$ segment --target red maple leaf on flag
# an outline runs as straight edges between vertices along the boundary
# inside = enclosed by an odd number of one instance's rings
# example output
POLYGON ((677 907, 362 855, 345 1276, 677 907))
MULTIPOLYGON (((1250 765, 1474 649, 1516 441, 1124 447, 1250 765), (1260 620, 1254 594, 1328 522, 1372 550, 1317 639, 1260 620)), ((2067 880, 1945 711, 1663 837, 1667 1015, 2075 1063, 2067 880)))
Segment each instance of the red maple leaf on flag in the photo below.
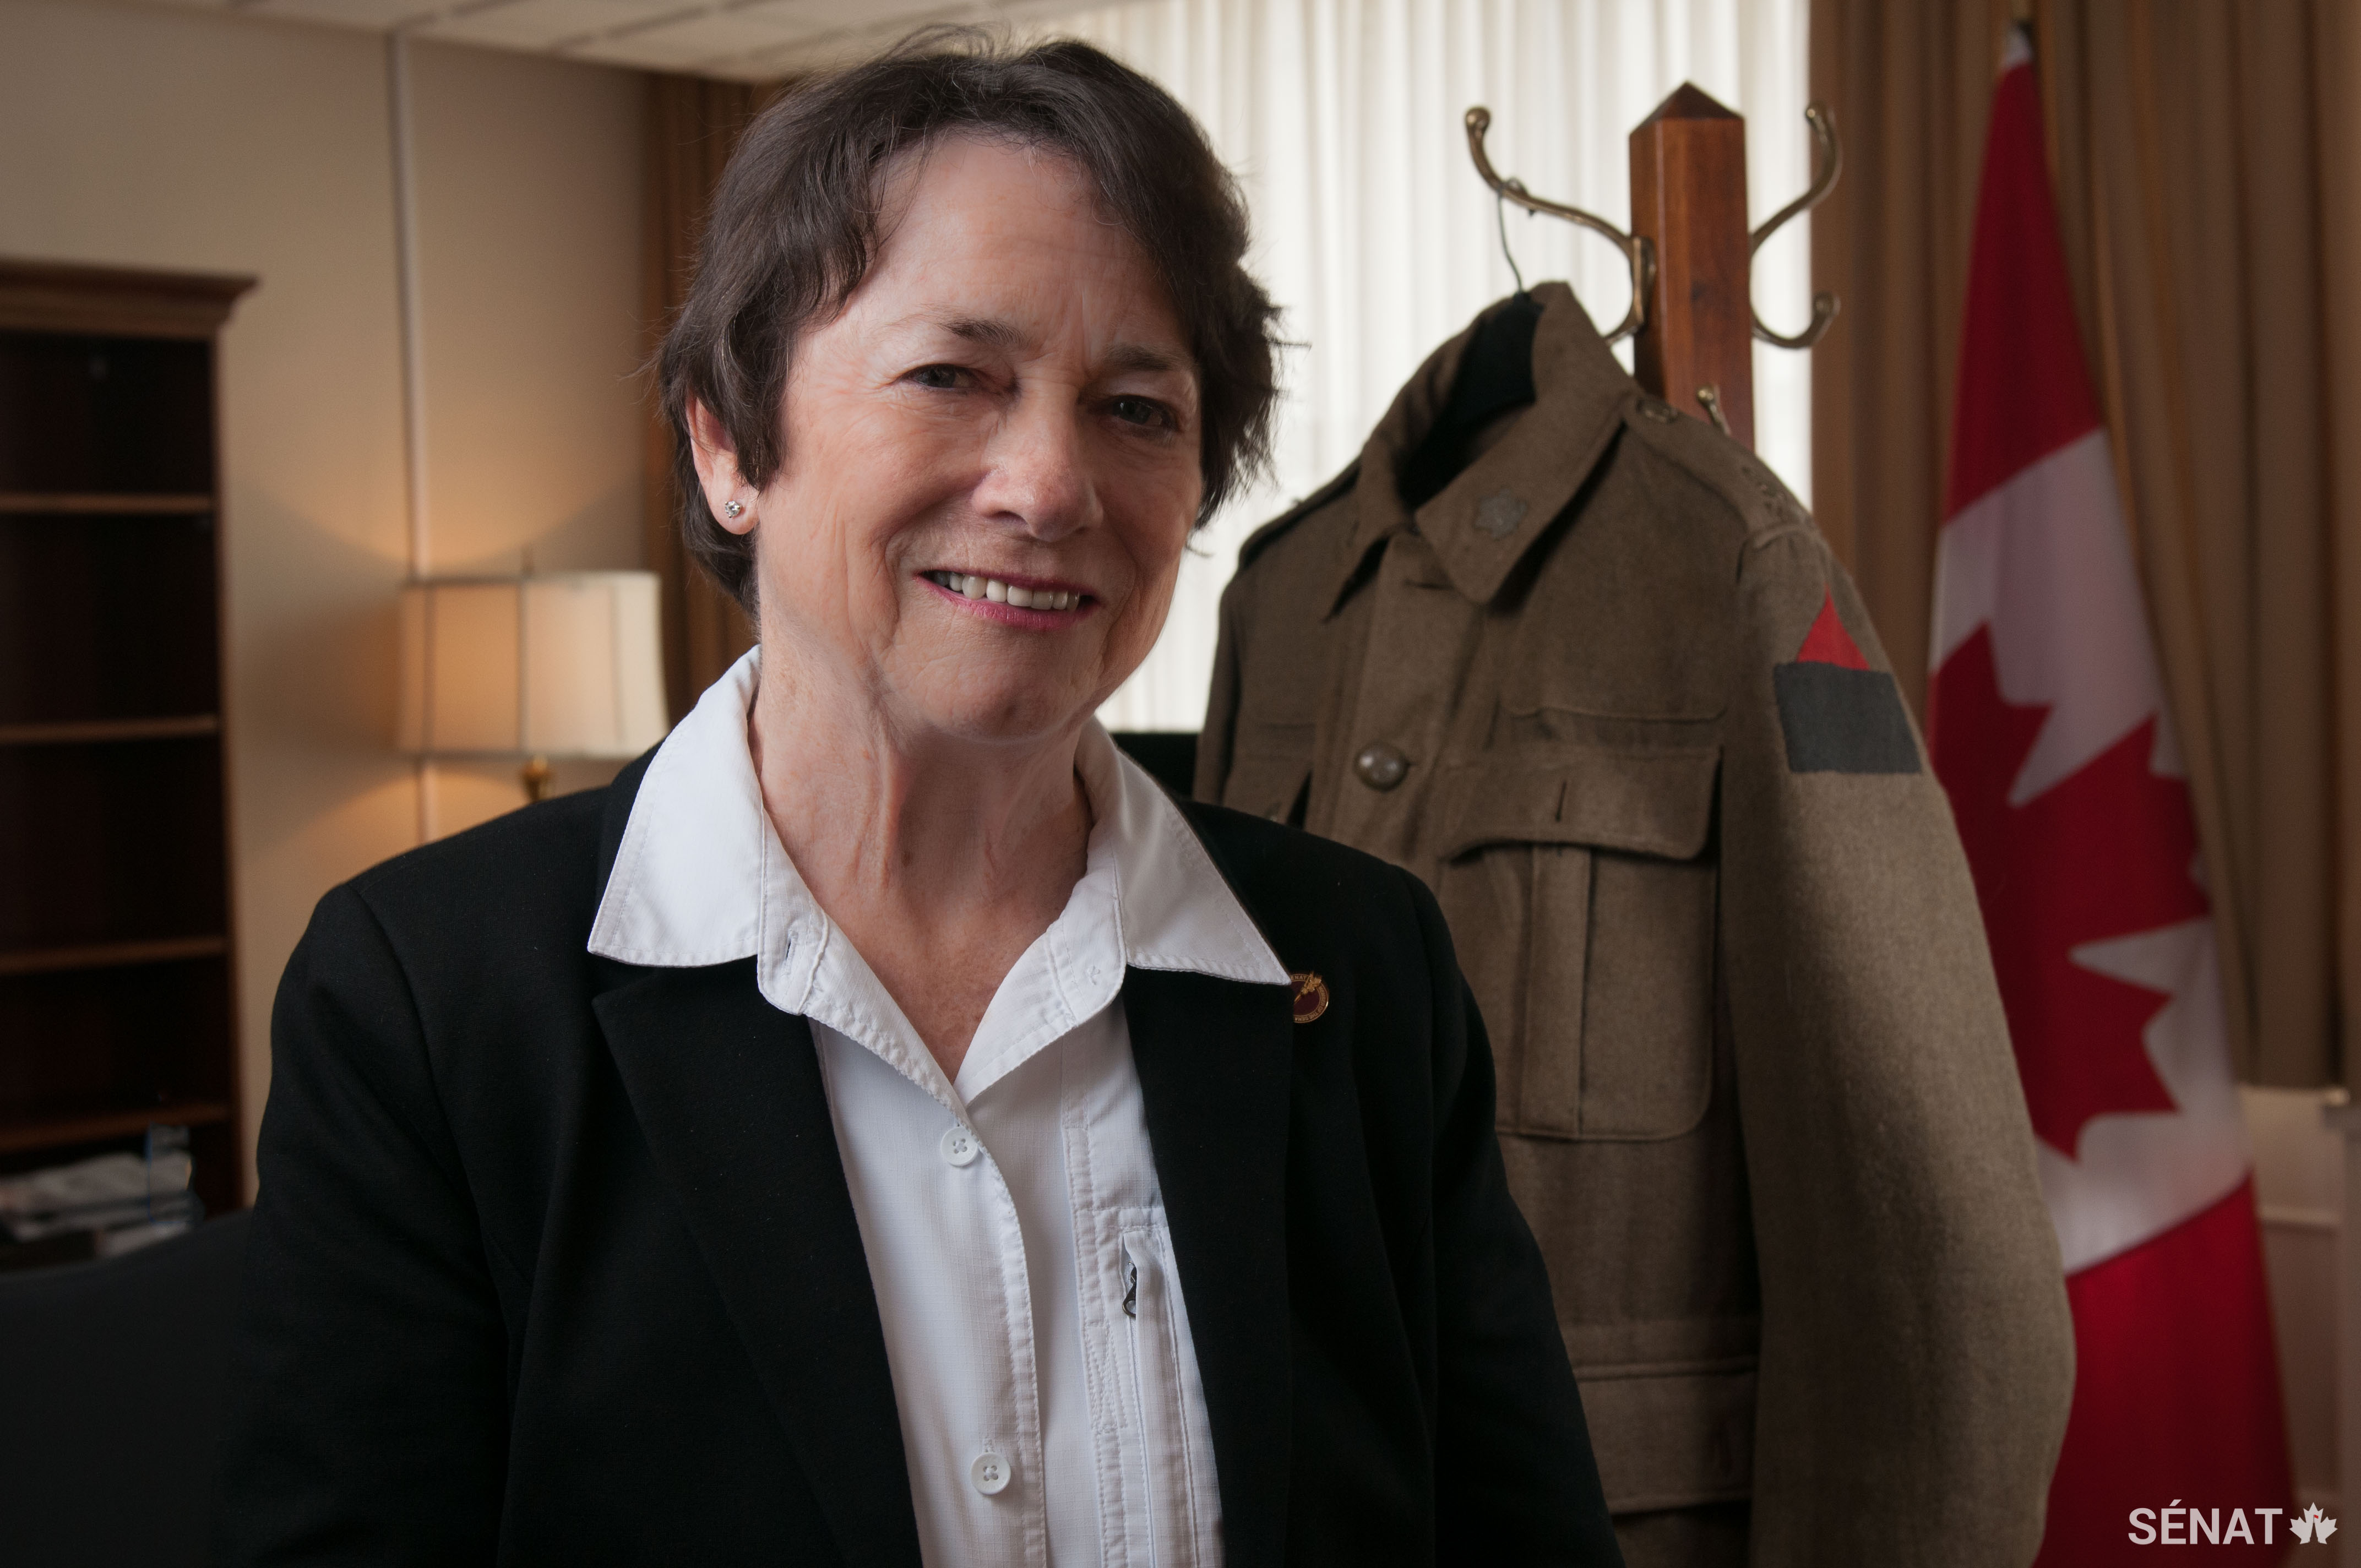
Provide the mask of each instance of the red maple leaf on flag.
POLYGON ((2046 706, 2012 704, 2001 696, 1988 624, 1958 647, 1936 676, 1935 768, 1949 793, 1977 890, 2033 1126, 2043 1142, 2073 1158, 2083 1125, 2098 1114, 2177 1110, 2145 1048, 2144 1031, 2170 996, 2088 970, 2070 957, 2081 945, 2151 931, 2206 916, 2211 905, 2193 874, 2198 849, 2187 783, 2151 771, 2157 721, 2153 716, 2064 779, 2021 805, 2010 805, 2008 795, 2049 712, 2046 706))

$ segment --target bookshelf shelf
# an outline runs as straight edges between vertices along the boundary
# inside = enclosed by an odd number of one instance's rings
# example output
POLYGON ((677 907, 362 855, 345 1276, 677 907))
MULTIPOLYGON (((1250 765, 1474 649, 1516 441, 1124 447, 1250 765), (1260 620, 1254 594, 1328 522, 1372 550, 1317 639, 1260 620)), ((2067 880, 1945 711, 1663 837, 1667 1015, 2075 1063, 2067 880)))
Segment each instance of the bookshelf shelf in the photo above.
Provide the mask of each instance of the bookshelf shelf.
POLYGON ((155 1105, 9 1124, 0 1127, 0 1154, 14 1154, 65 1147, 144 1135, 149 1124, 186 1125, 192 1129, 225 1124, 231 1117, 231 1107, 225 1102, 194 1102, 155 1105))
POLYGON ((0 952, 0 977, 62 972, 79 970, 125 967, 225 956, 229 946, 225 936, 212 935, 0 952))
POLYGON ((85 744, 218 735, 221 726, 217 714, 198 714, 147 718, 71 720, 27 724, 0 724, 0 746, 32 746, 85 744))
POLYGON ((0 492, 0 514, 87 515, 210 515, 216 504, 211 494, 64 493, 0 492))

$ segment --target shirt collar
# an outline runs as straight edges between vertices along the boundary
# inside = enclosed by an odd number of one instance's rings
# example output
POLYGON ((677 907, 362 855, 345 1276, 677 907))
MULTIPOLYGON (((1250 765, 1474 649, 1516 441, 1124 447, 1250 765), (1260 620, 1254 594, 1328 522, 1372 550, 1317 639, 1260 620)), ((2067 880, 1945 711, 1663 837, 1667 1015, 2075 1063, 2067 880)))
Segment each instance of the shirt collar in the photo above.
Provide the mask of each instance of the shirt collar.
POLYGON ((1537 284, 1531 297, 1543 307, 1532 346, 1535 401, 1515 421, 1507 434, 1411 515, 1400 498, 1399 473, 1448 404, 1462 359, 1480 323, 1510 302, 1496 302, 1459 335, 1437 349, 1404 386, 1365 446, 1354 495, 1357 523, 1347 541, 1331 603, 1339 606, 1360 578, 1370 550, 1412 527, 1432 543, 1454 587, 1473 603, 1487 604, 1587 479, 1639 393, 1565 283, 1537 284))
MULTIPOLYGON (((762 992, 781 1009, 818 1018, 893 1059, 908 1053, 884 1047, 888 1036, 911 1035, 906 1021, 811 894, 781 846, 764 809, 747 739, 747 717, 756 687, 759 649, 749 652, 706 692, 653 757, 636 796, 588 943, 593 954, 649 967, 697 967, 754 957, 762 992)), ((1062 1034, 1115 996, 1125 967, 1192 972, 1250 983, 1288 984, 1289 976, 1176 805, 1093 720, 1082 731, 1076 766, 1093 815, 1084 874, 1062 913, 1011 972, 1021 996, 1005 985, 985 1018, 995 1054, 1020 1060, 1041 1028, 1062 1034)), ((977 1092, 970 1078, 999 1076, 972 1052, 960 1076, 962 1093, 977 1092)), ((923 1080, 920 1063, 896 1060, 895 1065, 923 1080)))

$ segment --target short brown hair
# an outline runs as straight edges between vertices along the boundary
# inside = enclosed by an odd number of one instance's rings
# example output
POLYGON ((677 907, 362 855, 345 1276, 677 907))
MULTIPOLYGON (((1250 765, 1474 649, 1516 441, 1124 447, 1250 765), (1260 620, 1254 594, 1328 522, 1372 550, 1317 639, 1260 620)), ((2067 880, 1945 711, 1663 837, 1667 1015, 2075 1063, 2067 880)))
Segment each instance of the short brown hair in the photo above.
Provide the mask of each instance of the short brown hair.
POLYGON ((741 477, 756 488, 769 483, 782 458, 778 422, 794 343, 803 327, 833 315, 856 290, 877 252, 883 182, 895 158, 950 133, 968 132, 1045 148, 1070 159, 1091 177, 1104 212, 1137 239, 1163 280, 1201 380, 1202 522, 1268 456, 1275 378, 1272 301, 1243 267, 1249 225, 1237 186, 1186 110, 1157 84, 1088 44, 1066 39, 1018 49, 974 28, 924 28, 878 58, 794 88, 752 123, 719 183, 703 237, 696 281, 664 339, 658 364, 662 402, 674 428, 683 534, 688 550, 750 613, 754 608, 752 539, 722 530, 704 501, 686 422, 690 400, 701 401, 730 434, 741 477))

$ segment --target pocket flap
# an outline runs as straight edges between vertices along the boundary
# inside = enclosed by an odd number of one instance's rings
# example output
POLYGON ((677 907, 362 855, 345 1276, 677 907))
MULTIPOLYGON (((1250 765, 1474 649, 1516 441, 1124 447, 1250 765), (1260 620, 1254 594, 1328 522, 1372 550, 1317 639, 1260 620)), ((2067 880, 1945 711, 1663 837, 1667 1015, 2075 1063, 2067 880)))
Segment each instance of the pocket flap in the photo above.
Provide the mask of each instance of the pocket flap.
POLYGON ((1616 1515, 1746 1498, 1752 1489, 1756 1373, 1751 1363, 1693 1369, 1609 1369, 1577 1373, 1582 1402, 1609 1509, 1616 1515))
POLYGON ((1446 860, 1489 844, 1509 842, 1579 844, 1685 861, 1702 853, 1711 828, 1719 748, 1619 748, 1556 745, 1539 752, 1447 765, 1438 782, 1446 860))

